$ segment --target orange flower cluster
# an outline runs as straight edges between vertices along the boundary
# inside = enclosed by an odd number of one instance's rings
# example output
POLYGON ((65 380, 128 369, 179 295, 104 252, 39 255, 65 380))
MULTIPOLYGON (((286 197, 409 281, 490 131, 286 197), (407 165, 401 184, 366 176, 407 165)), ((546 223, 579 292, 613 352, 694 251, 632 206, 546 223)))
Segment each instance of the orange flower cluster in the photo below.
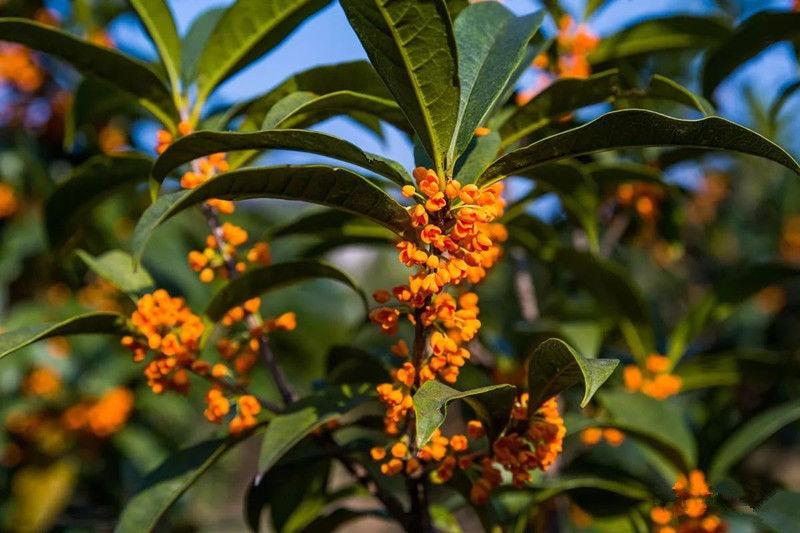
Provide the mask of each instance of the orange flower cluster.
POLYGON ((204 327, 202 320, 186 306, 183 298, 171 297, 163 288, 140 298, 130 320, 131 325, 137 334, 123 337, 121 343, 133 352, 134 361, 138 362, 143 361, 150 349, 157 352, 153 360, 146 366, 145 373, 150 387, 156 393, 173 390, 183 393, 188 391, 189 384, 187 368, 201 373, 207 371, 207 363, 198 361, 196 357, 204 327))
MULTIPOLYGON (((253 427, 257 424, 256 416, 261 410, 261 405, 257 399, 251 395, 241 395, 234 402, 238 407, 236 415, 229 421, 229 431, 234 435, 238 435, 247 430, 253 427)), ((210 421, 214 423, 220 423, 223 419, 231 410, 231 401, 227 398, 219 387, 211 387, 207 393, 205 398, 207 407, 204 413, 205 417, 210 421)))
POLYGON ((624 433, 614 428, 602 428, 592 427, 581 430, 580 439, 583 444, 590 446, 598 444, 601 440, 605 440, 610 445, 614 447, 620 446, 624 441, 625 437, 624 433))
POLYGON ((708 512, 706 500, 711 494, 703 473, 698 470, 693 470, 686 476, 680 475, 673 487, 676 497, 676 501, 668 507, 652 507, 650 514, 654 533, 724 533, 728 530, 726 525, 718 516, 708 512))
POLYGON ((248 233, 243 228, 227 222, 220 227, 224 241, 223 246, 219 246, 217 239, 211 234, 206 239, 206 246, 202 251, 196 250, 190 251, 188 255, 188 263, 191 269, 199 273, 199 279, 205 283, 209 283, 218 277, 226 279, 230 276, 226 262, 226 258, 234 258, 236 271, 242 274, 247 268, 247 262, 252 266, 268 266, 271 261, 271 251, 268 243, 261 241, 254 244, 247 251, 244 257, 245 261, 237 260, 240 246, 248 241, 248 233))
POLYGON ((644 373, 636 364, 628 365, 623 370, 624 384, 627 390, 634 392, 639 391, 658 400, 663 400, 679 393, 683 382, 680 377, 669 373, 670 365, 669 359, 659 354, 650 354, 646 359, 646 368, 644 373))
POLYGON ((127 145, 127 136, 124 130, 112 124, 107 124, 98 131, 97 143, 100 149, 105 155, 110 155, 125 149, 127 145))
POLYGON ((67 409, 62 415, 62 422, 65 428, 73 431, 86 430, 98 437, 105 438, 119 431, 127 421, 133 408, 134 396, 131 391, 123 387, 117 387, 106 392, 97 400, 82 402, 67 409))
POLYGON ((24 379, 22 386, 23 393, 29 396, 45 397, 46 398, 56 395, 61 389, 61 378, 59 374, 50 368, 44 367, 38 367, 31 370, 24 379))
POLYGON ((616 197, 618 204, 623 207, 628 207, 633 206, 637 213, 642 219, 650 221, 654 220, 658 213, 658 206, 664 197, 663 189, 657 185, 646 183, 625 183, 618 186, 616 197))
POLYGON ((566 429, 563 419, 559 413, 557 400, 554 396, 543 403, 532 417, 528 417, 528 394, 523 392, 517 400, 512 411, 510 426, 506 433, 495 441, 492 446, 492 455, 482 461, 481 476, 471 489, 471 498, 474 503, 481 504, 486 502, 492 489, 501 483, 501 473, 497 466, 498 464, 511 474, 512 481, 516 487, 523 486, 530 481, 532 469, 548 470, 561 452, 566 429))
POLYGON ((26 93, 32 93, 40 89, 45 80, 45 73, 33 53, 27 48, 18 44, 4 43, 0 45, 0 82, 13 86, 16 90, 26 93))
POLYGON ((0 183, 0 219, 10 218, 12 216, 17 212, 19 205, 14 189, 9 185, 5 183, 0 183))
POLYGON ((122 309, 118 299, 121 293, 114 285, 102 278, 97 277, 86 285, 78 290, 77 299, 80 304, 86 307, 101 311, 114 312, 120 312, 122 309))

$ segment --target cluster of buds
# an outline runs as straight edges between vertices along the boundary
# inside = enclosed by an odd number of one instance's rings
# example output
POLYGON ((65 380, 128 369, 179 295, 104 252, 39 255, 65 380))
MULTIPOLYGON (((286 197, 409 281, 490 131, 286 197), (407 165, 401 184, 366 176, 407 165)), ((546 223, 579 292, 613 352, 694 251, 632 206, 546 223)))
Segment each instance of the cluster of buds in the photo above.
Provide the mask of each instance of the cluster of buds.
POLYGON ((62 386, 61 376, 54 370, 47 367, 35 367, 28 372, 23 381, 22 386, 22 390, 23 394, 34 397, 51 398, 58 394, 61 390, 62 386))
POLYGON ((664 193, 663 188, 654 183, 625 183, 618 186, 616 193, 617 204, 624 208, 633 207, 640 218, 646 221, 652 221, 656 219, 658 212, 658 206, 664 198, 664 193))
POLYGON ((8 43, 3 43, 0 47, 0 82, 12 86, 15 90, 25 93, 33 93, 40 89, 44 83, 46 75, 39 62, 30 49, 20 45, 8 43))
POLYGON ((227 262, 233 259, 234 267, 237 273, 243 273, 250 266, 268 266, 271 261, 271 252, 268 243, 259 241, 247 250, 243 257, 239 260, 240 247, 248 241, 248 234, 246 230, 229 222, 224 222, 220 228, 223 241, 221 244, 214 235, 207 236, 204 250, 191 250, 188 255, 188 264, 193 271, 197 272, 201 281, 205 283, 210 283, 216 278, 227 279, 230 275, 227 262))
POLYGON ((228 425, 230 433, 237 436, 244 431, 253 427, 257 424, 256 416, 261 410, 261 405, 257 399, 251 395, 241 395, 233 399, 228 398, 219 387, 213 386, 208 391, 205 398, 207 407, 203 414, 210 422, 219 423, 231 412, 232 406, 236 408, 236 414, 230 420, 228 425))
POLYGON ((679 393, 682 386, 682 381, 680 377, 669 372, 671 365, 667 357, 657 354, 651 354, 646 357, 644 373, 636 364, 627 365, 623 371, 624 387, 631 392, 639 392, 659 400, 663 400, 679 393))
POLYGON ((98 399, 81 402, 70 407, 62 414, 62 422, 66 428, 74 431, 79 430, 88 431, 98 437, 107 437, 119 431, 125 424, 133 408, 134 396, 131 391, 123 387, 117 387, 109 390, 98 399))
POLYGON ((727 525, 716 515, 708 512, 707 499, 711 494, 703 473, 698 470, 693 470, 686 476, 680 475, 673 488, 677 500, 669 506, 652 508, 650 514, 654 533, 723 533, 727 532, 727 525))
POLYGON ((590 427, 581 431, 580 435, 580 439, 582 443, 588 446, 592 446, 597 444, 604 440, 609 445, 615 447, 621 446, 625 439, 625 436, 623 432, 615 428, 608 428, 590 427))

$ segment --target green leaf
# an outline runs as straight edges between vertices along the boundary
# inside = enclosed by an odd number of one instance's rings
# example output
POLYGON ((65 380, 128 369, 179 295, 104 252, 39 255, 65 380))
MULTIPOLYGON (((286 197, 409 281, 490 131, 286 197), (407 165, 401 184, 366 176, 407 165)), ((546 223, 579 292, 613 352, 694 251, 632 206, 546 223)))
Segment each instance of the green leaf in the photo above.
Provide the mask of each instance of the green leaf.
POLYGON ((775 533, 780 533, 795 530, 800 522, 800 492, 782 490, 778 490, 761 503, 761 504, 756 510, 756 515, 761 523, 775 533))
POLYGON ((173 128, 179 119, 178 112, 173 104, 171 96, 160 76, 146 64, 114 50, 96 45, 57 29, 30 20, 13 18, 1 18, 0 23, 0 40, 15 42, 52 55, 68 63, 85 75, 92 75, 109 83, 138 99, 139 103, 165 124, 173 128))
POLYGON ((679 15, 669 17, 645 20, 626 28, 615 34, 601 39, 599 45, 588 57, 591 64, 595 65, 614 60, 666 51, 703 49, 716 45, 730 35, 730 28, 721 19, 679 15))
POLYGON ((353 28, 360 39, 373 65, 381 76, 411 123, 439 173, 443 175, 446 164, 449 169, 455 161, 444 161, 456 127, 460 97, 456 44, 449 15, 443 0, 427 0, 422 2, 414 0, 342 0, 341 4, 353 28))
POLYGON ((770 123, 774 126, 777 122, 781 112, 784 106, 787 102, 800 88, 800 80, 796 80, 784 86, 781 90, 779 94, 770 106, 768 113, 770 123))
POLYGON ((305 20, 328 4, 331 0, 271 0, 267 3, 260 0, 239 0, 224 13, 211 34, 198 60, 197 74, 198 94, 198 104, 201 105, 218 84, 238 71, 276 46, 298 26, 305 20))
POLYGON ((132 239, 133 256, 138 261, 153 231, 162 223, 182 211, 212 198, 235 200, 255 198, 277 198, 317 203, 357 214, 374 221, 401 235, 410 231, 410 219, 406 210, 383 191, 363 177, 346 169, 320 165, 286 166, 251 168, 221 174, 192 190, 174 193, 163 196, 145 211, 136 226, 132 239))
POLYGON ((241 438, 222 438, 205 441, 180 451, 170 456, 155 470, 146 476, 139 491, 128 501, 115 528, 115 533, 139 533, 143 531, 153 531, 160 520, 173 504, 204 474, 230 450, 247 437, 241 438))
POLYGON ((619 360, 605 359, 587 359, 575 351, 571 346, 559 339, 551 338, 540 344, 534 351, 528 360, 528 388, 529 396, 528 409, 529 415, 533 415, 544 402, 579 383, 583 383, 584 393, 580 407, 585 407, 600 387, 611 375, 619 363, 619 360))
POLYGON ((131 4, 137 12, 154 43, 165 68, 174 93, 178 95, 180 78, 179 71, 181 60, 181 44, 171 12, 165 0, 130 0, 131 4))
POLYGON ((197 63, 205 45, 209 40, 213 31, 220 20, 227 10, 224 6, 204 11, 193 20, 181 44, 181 79, 185 87, 191 85, 195 79, 197 74, 197 63))
POLYGON ((79 258, 94 272, 102 278, 108 281, 123 292, 132 295, 136 295, 152 290, 154 282, 147 271, 140 267, 134 270, 132 256, 121 250, 111 250, 97 257, 92 256, 83 250, 75 250, 79 258))
POLYGON ((779 263, 763 263, 744 266, 740 266, 732 270, 732 274, 722 278, 707 295, 691 307, 676 325, 670 338, 667 356, 676 363, 684 353, 692 339, 710 325, 721 321, 728 317, 733 311, 734 306, 743 302, 770 285, 781 283, 800 274, 800 269, 779 263))
POLYGON ((349 383, 365 383, 378 384, 388 382, 391 377, 385 366, 377 357, 366 351, 353 346, 333 346, 327 353, 325 378, 328 382, 338 385, 349 383))
POLYGON ((74 145, 76 132, 86 125, 91 126, 91 131, 95 133, 94 124, 107 122, 115 115, 122 115, 137 118, 146 114, 142 107, 140 106, 124 92, 115 86, 91 76, 87 76, 82 79, 74 91, 71 104, 66 114, 64 130, 64 146, 71 151, 74 145))
POLYGON ((365 152, 355 145, 337 137, 316 131, 285 129, 287 130, 268 130, 250 133, 199 131, 178 139, 157 159, 150 175, 159 182, 170 172, 181 165, 198 158, 219 152, 274 149, 291 150, 318 154, 339 159, 362 167, 390 179, 401 186, 407 184, 411 179, 400 164, 375 154, 365 152))
POLYGON ((115 313, 101 312, 96 312, 75 316, 57 323, 48 323, 26 327, 0 334, 0 359, 37 341, 53 337, 86 334, 107 334, 124 335, 127 331, 124 327, 124 317, 115 313))
POLYGON ((292 262, 281 263, 250 270, 225 285, 213 298, 206 308, 205 313, 208 317, 215 321, 219 320, 228 310, 266 292, 292 285, 299 282, 314 279, 329 279, 341 282, 356 291, 360 298, 368 314, 369 308, 367 298, 363 291, 349 275, 332 265, 314 261, 296 261, 292 262))
POLYGON ((800 13, 784 12, 761 12, 757 13, 739 25, 729 37, 711 52, 707 55, 703 69, 703 94, 710 99, 717 86, 740 66, 772 44, 786 40, 800 39, 800 13))
POLYGON ((473 137, 476 128, 485 124, 487 119, 501 101, 505 91, 519 67, 528 56, 527 46, 542 24, 544 13, 540 12, 522 17, 515 17, 506 7, 494 2, 486 2, 471 5, 462 12, 453 24, 458 51, 458 72, 461 86, 460 101, 456 134, 453 138, 449 156, 453 160, 463 152, 473 137))
POLYGON ((800 419, 800 401, 796 400, 777 407, 772 408, 757 415, 746 422, 730 435, 717 451, 712 460, 708 472, 710 482, 719 481, 728 471, 732 467, 738 463, 749 453, 783 427, 800 419))
POLYGON ((545 163, 602 151, 651 146, 674 146, 700 148, 710 148, 753 155, 773 160, 800 175, 800 166, 786 151, 752 130, 718 117, 709 117, 698 120, 684 120, 645 110, 633 109, 607 113, 585 125, 551 136, 509 153, 499 159, 486 170, 478 181, 479 185, 486 186, 506 176, 516 174, 545 163))
POLYGON ((54 246, 62 244, 75 233, 76 228, 85 220, 87 212, 105 198, 123 186, 146 180, 153 161, 140 154, 132 153, 113 156, 95 156, 85 163, 73 169, 72 174, 58 186, 47 200, 45 206, 45 225, 50 242, 54 246))
POLYGON ((426 445, 435 431, 444 423, 448 404, 455 400, 462 399, 468 403, 475 411, 479 418, 486 423, 490 434, 493 438, 499 435, 507 424, 516 394, 516 390, 514 386, 506 384, 483 387, 466 391, 460 391, 452 388, 436 380, 432 380, 424 383, 413 396, 416 425, 416 444, 419 449, 426 445))
POLYGON ((531 486, 528 490, 535 491, 534 502, 541 503, 561 494, 584 489, 594 489, 608 492, 631 499, 646 501, 652 499, 652 494, 642 485, 626 481, 625 482, 593 476, 561 475, 557 479, 543 480, 531 486))
POLYGON ((609 419, 598 424, 604 427, 615 427, 648 445, 672 462, 680 471, 687 472, 696 464, 697 456, 696 444, 679 408, 668 401, 660 401, 642 394, 622 391, 605 391, 598 395, 599 401, 608 412, 609 419))
POLYGON ((501 148, 501 140, 499 135, 495 130, 481 137, 475 137, 470 144, 465 154, 458 161, 455 172, 456 176, 456 180, 463 184, 474 183, 483 172, 496 158, 501 148))
POLYGON ((256 477, 256 485, 263 475, 306 436, 329 421, 337 419, 345 415, 372 398, 364 393, 371 387, 365 386, 357 390, 345 385, 340 388, 326 391, 301 399, 290 407, 289 411, 272 418, 264 434, 259 461, 259 469, 260 475, 256 477))

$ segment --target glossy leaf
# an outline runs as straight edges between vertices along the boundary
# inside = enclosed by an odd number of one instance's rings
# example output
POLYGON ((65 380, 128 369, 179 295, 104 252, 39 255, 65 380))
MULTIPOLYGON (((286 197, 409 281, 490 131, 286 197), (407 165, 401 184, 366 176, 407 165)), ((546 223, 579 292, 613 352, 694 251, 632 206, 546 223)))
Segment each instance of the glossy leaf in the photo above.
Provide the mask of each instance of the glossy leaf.
POLYGON ((501 148, 501 140, 499 135, 495 130, 488 134, 480 137, 475 137, 469 145, 465 154, 460 158, 456 167, 456 180, 463 184, 474 183, 483 172, 496 158, 501 148))
POLYGON ((97 156, 75 168, 70 176, 58 186, 47 200, 45 206, 45 221, 47 233, 51 244, 55 246, 62 244, 73 234, 81 222, 85 221, 86 213, 100 201, 123 186, 146 180, 153 161, 141 154, 132 153, 115 156, 97 156))
POLYGON ((218 84, 276 46, 301 23, 328 4, 331 0, 271 0, 267 3, 260 0, 237 0, 221 17, 208 40, 198 60, 197 67, 198 101, 202 103, 218 84))
POLYGON ((770 530, 775 533, 782 533, 796 529, 800 521, 800 492, 783 490, 777 490, 773 494, 766 498, 756 510, 756 514, 760 522, 770 530))
POLYGON ((153 531, 160 520, 173 504, 204 474, 229 451, 244 439, 228 438, 220 438, 201 442, 188 448, 181 450, 167 458, 158 468, 146 476, 139 491, 128 501, 115 528, 115 533, 138 533, 144 531, 153 531))
POLYGON ((99 256, 95 257, 82 250, 77 250, 76 253, 87 266, 100 277, 106 280, 123 292, 134 295, 149 291, 154 285, 152 278, 141 266, 134 270, 134 262, 129 254, 121 250, 111 250, 99 256))
POLYGON ((435 380, 431 380, 424 383, 413 396, 416 425, 416 444, 419 449, 428 443, 433 434, 445 421, 447 407, 452 401, 462 399, 468 403, 475 411, 478 416, 487 426, 491 436, 496 437, 504 428, 509 418, 516 392, 515 386, 506 384, 489 386, 465 391, 460 391, 435 380))
POLYGON ((440 173, 445 169, 445 157, 455 131, 460 99, 456 45, 451 22, 444 0, 428 0, 421 2, 414 0, 342 0, 341 5, 374 66, 399 104, 440 173))
POLYGON ((165 0, 129 0, 138 14, 155 45, 166 71, 174 91, 178 91, 180 76, 179 71, 181 63, 181 44, 171 12, 165 0))
POLYGON ((698 120, 684 120, 649 111, 631 109, 608 113, 582 126, 551 136, 509 153, 496 161, 485 171, 479 181, 479 185, 488 185, 506 176, 522 172, 542 164, 601 151, 653 146, 673 146, 716 149, 742 153, 761 157, 774 161, 799 174, 800 166, 787 152, 756 132, 719 117, 709 117, 698 120))
POLYGON ((713 482, 721 479, 729 470, 743 459, 758 446, 783 427, 800 419, 800 401, 794 401, 762 412, 747 421, 729 436, 718 449, 711 462, 708 472, 709 480, 713 482))
POLYGON ((162 223, 182 211, 212 198, 239 200, 255 198, 278 198, 316 203, 358 214, 385 226, 401 236, 410 229, 410 219, 405 209, 380 189, 363 177, 345 169, 320 165, 303 166, 285 166, 252 168, 221 174, 194 189, 163 196, 146 210, 137 224, 132 239, 133 257, 138 260, 153 231, 162 223))
POLYGON ((0 23, 0 40, 15 42, 52 55, 68 63, 83 74, 94 76, 115 86, 134 97, 149 111, 166 124, 173 125, 178 122, 178 113, 174 105, 170 94, 161 78, 145 63, 111 49, 96 45, 55 28, 25 19, 9 18, 1 18, 0 23))
POLYGON ((56 323, 47 323, 26 327, 0 334, 0 359, 35 342, 52 337, 87 334, 106 334, 123 335, 127 332, 124 327, 124 317, 115 313, 101 312, 94 312, 72 317, 66 320, 56 323))
POLYGON ((527 46, 541 25, 544 17, 543 12, 516 18, 506 7, 494 2, 484 2, 469 6, 459 15, 454 24, 455 37, 458 48, 458 71, 461 87, 458 120, 450 152, 451 159, 458 157, 466 148, 473 136, 476 128, 485 125, 489 116, 500 102, 508 85, 521 64, 528 56, 527 46))
POLYGON ((598 64, 630 57, 668 51, 701 49, 714 46, 730 36, 730 29, 723 21, 713 18, 679 15, 668 17, 644 20, 624 29, 613 35, 601 39, 599 46, 588 56, 590 63, 598 64))
POLYGON ((610 426, 623 430, 624 432, 650 446, 671 462, 681 471, 686 472, 696 464, 697 456, 696 444, 679 408, 668 401, 661 401, 642 394, 622 391, 605 391, 598 394, 599 401, 608 412, 610 426))
POLYGON ((341 282, 356 291, 360 298, 366 311, 369 312, 369 305, 365 294, 350 276, 332 265, 313 261, 294 261, 285 263, 280 263, 249 270, 223 287, 213 298, 205 310, 205 314, 215 321, 219 320, 227 311, 251 298, 258 296, 270 291, 292 285, 304 281, 314 279, 328 279, 341 282))
POLYGON ((151 173, 152 178, 161 181, 170 172, 179 166, 197 158, 220 152, 274 149, 293 150, 317 154, 335 158, 363 167, 402 185, 408 183, 411 179, 400 164, 375 154, 365 152, 353 144, 334 136, 314 131, 287 129, 289 130, 268 130, 250 133, 198 131, 176 141, 156 160, 151 173))
POLYGON ((611 375, 619 363, 619 360, 605 359, 591 359, 583 357, 561 339, 552 338, 540 344, 534 351, 528 360, 528 389, 529 395, 528 410, 531 415, 546 401, 577 384, 582 383, 584 390, 581 407, 585 407, 600 387, 611 375))
POLYGON ((800 39, 800 13, 784 12, 759 12, 749 18, 739 25, 731 35, 707 56, 703 69, 703 93, 709 99, 717 86, 740 66, 772 44, 785 40, 800 39))

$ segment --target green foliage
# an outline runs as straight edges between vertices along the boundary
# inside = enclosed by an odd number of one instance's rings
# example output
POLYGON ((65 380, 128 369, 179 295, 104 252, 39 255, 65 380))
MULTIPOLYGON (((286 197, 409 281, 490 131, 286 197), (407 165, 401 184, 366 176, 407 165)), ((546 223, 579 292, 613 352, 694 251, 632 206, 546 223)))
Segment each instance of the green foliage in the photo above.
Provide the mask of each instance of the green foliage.
POLYGON ((133 296, 149 291, 154 287, 154 282, 149 273, 142 268, 135 269, 132 257, 127 253, 120 250, 111 250, 99 256, 95 257, 83 250, 76 250, 76 255, 93 271, 99 276, 109 282, 123 292, 133 296))

